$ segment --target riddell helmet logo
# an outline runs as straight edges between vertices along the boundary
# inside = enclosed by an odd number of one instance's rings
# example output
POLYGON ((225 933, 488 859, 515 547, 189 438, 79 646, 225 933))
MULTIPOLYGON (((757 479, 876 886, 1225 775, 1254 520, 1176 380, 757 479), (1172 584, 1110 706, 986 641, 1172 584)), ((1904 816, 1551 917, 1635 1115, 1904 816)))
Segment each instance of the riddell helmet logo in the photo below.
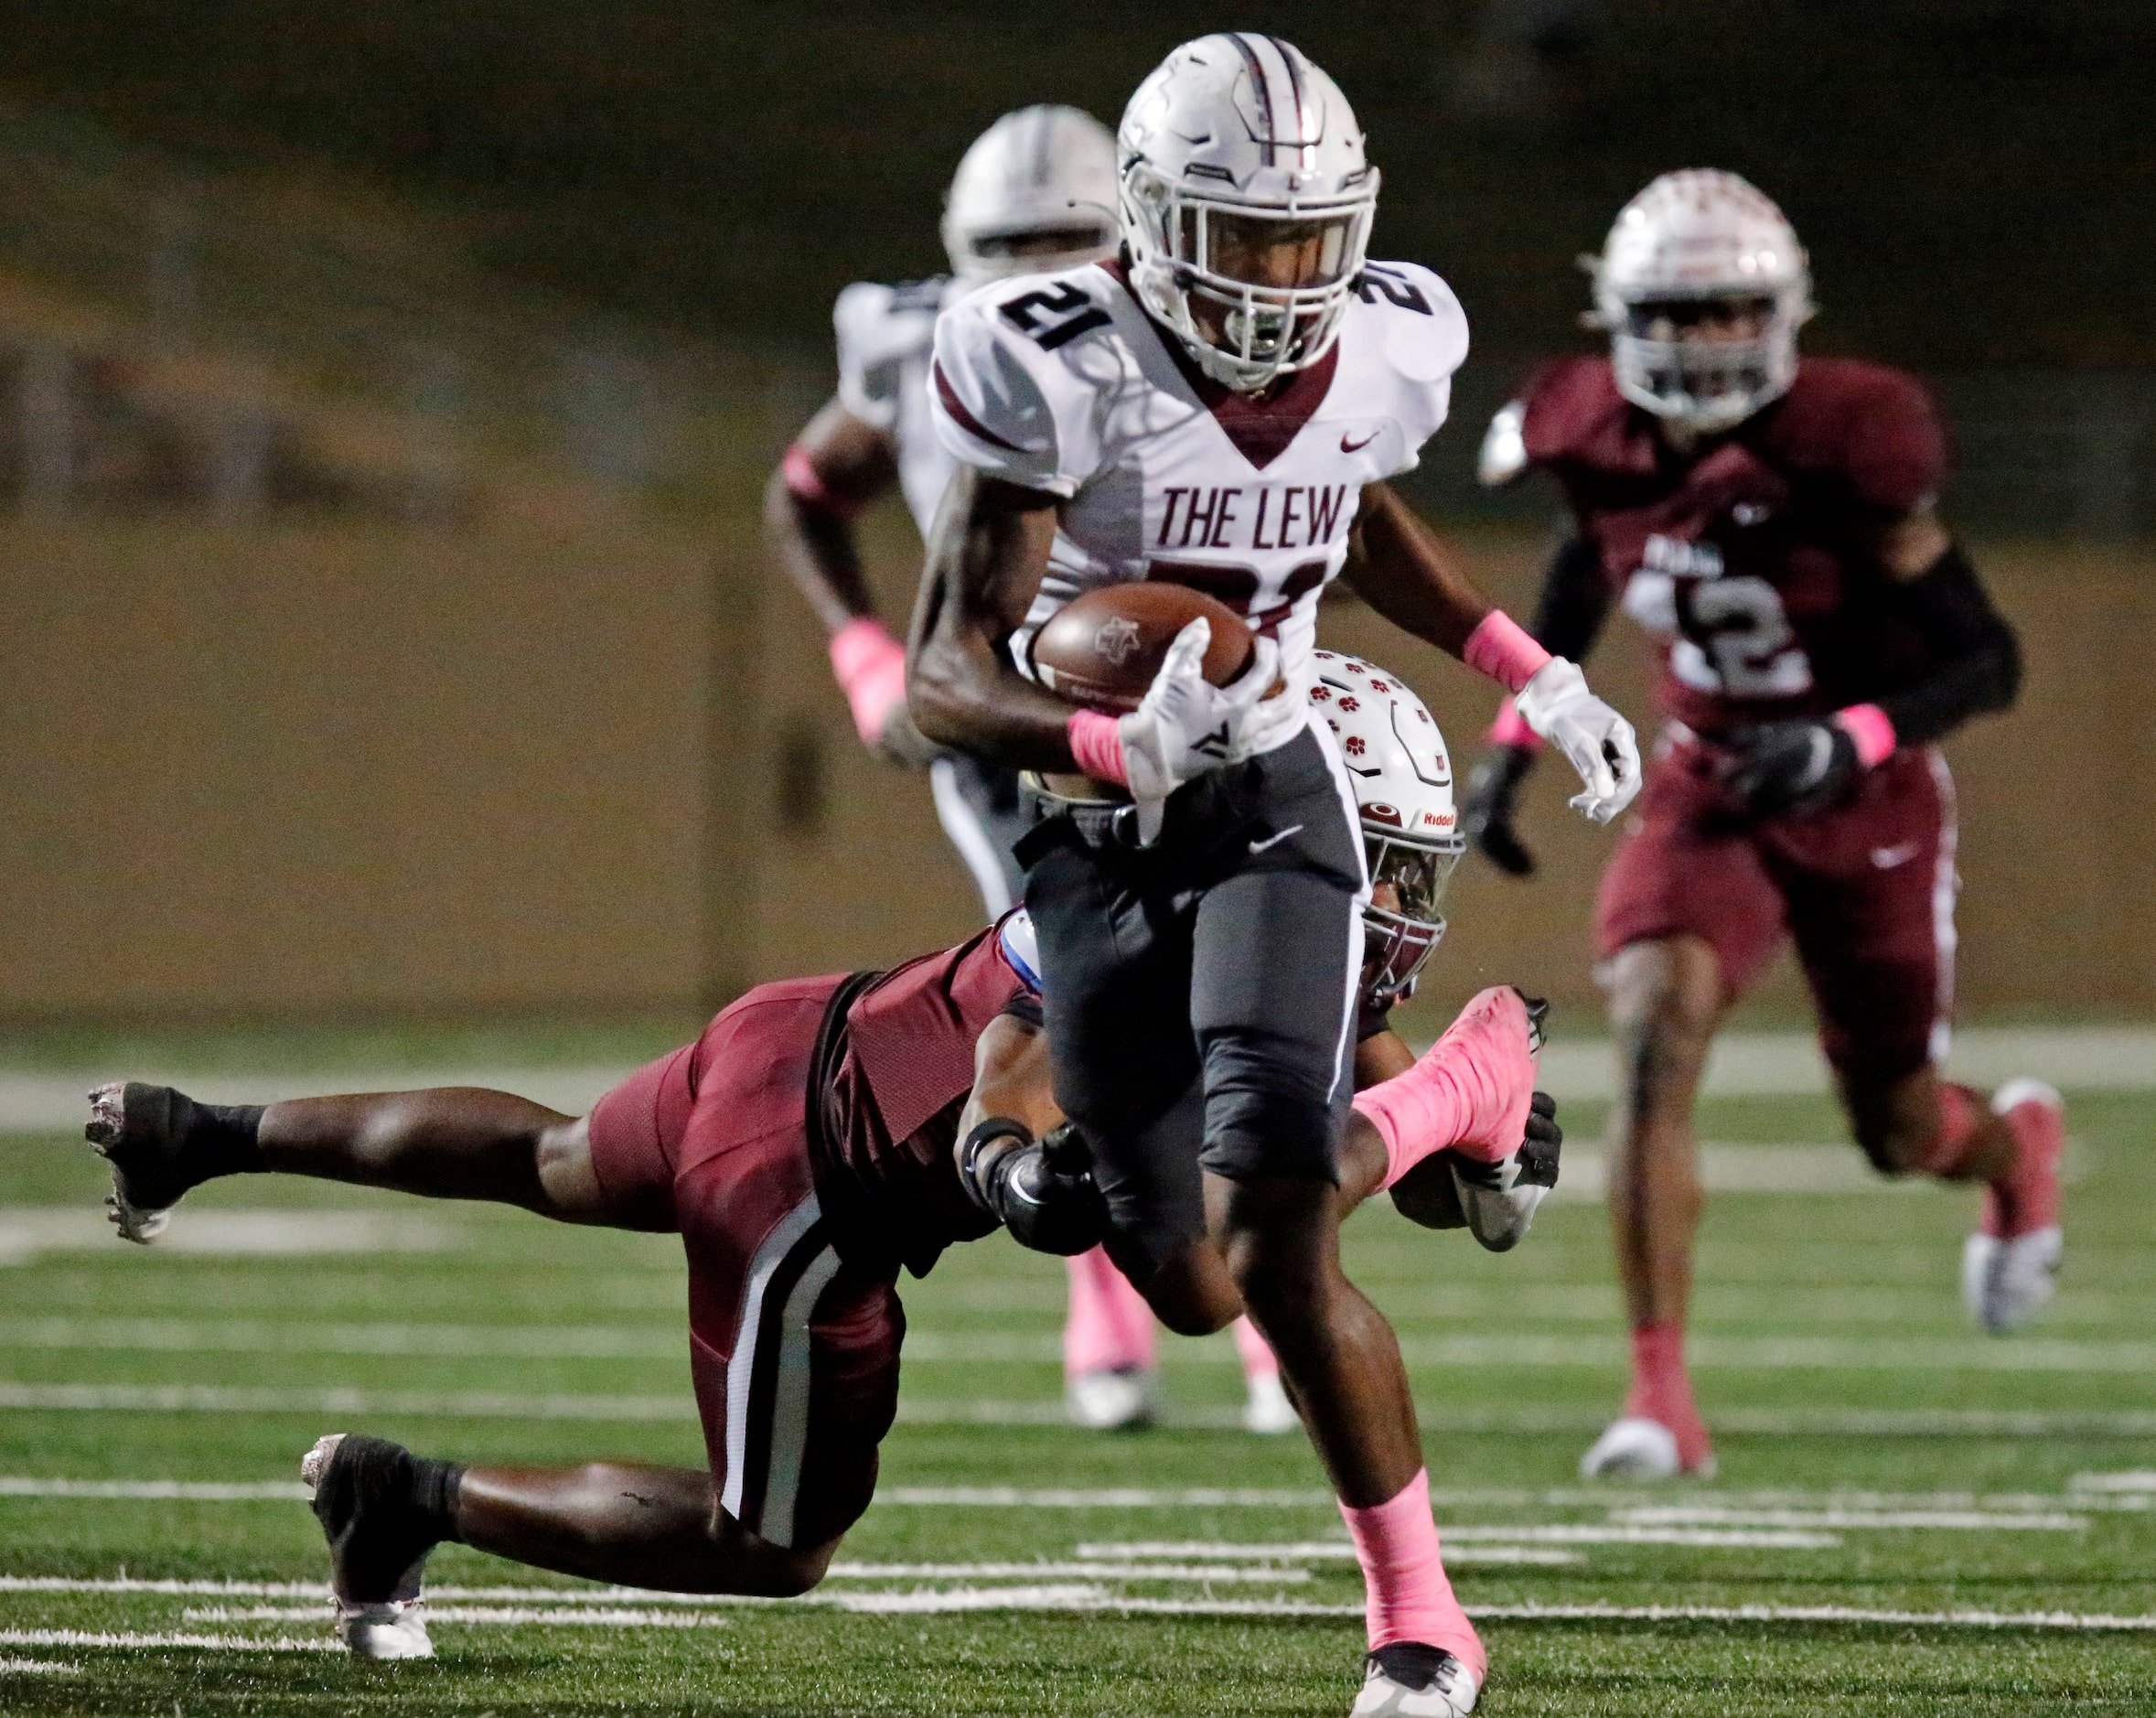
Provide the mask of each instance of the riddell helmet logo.
POLYGON ((1141 643, 1141 630, 1136 621, 1121 616, 1105 619, 1097 629, 1093 641, 1096 653, 1112 665, 1120 668, 1128 662, 1137 651, 1141 643))

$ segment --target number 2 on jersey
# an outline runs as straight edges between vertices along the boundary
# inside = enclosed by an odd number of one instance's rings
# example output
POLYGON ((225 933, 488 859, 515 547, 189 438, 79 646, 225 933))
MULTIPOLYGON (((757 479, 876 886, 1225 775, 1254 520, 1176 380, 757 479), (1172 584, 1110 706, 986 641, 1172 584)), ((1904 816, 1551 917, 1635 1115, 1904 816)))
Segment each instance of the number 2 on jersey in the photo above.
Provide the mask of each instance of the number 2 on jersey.
POLYGON ((1092 304, 1086 293, 1073 283, 1066 282, 1052 289, 1037 289, 1020 295, 999 306, 1001 317, 1029 337, 1045 350, 1055 350, 1090 329, 1109 325, 1111 319, 1107 311, 1092 304))
POLYGON ((1798 643, 1777 589, 1764 578, 1740 576, 1679 580, 1676 603, 1681 635, 1671 647, 1670 667, 1679 680, 1700 690, 1724 693, 1733 697, 1766 699, 1796 696, 1810 690, 1814 679, 1807 656, 1798 643))

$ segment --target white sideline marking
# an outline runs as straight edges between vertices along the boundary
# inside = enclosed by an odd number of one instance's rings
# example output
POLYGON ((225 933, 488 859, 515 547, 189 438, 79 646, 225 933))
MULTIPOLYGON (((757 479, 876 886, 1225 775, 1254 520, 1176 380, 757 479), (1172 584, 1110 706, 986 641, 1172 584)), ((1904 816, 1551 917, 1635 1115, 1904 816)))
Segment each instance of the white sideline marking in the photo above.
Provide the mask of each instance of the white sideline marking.
POLYGON ((2024 1530, 2077 1531, 2089 1525, 2085 1516, 2054 1513, 1925 1509, 1748 1509, 1710 1506, 1646 1506, 1614 1509, 1612 1520, 1646 1525, 1687 1525, 1834 1530, 2024 1530))
MULTIPOLYGON (((896 1593, 816 1593, 791 1600, 722 1595, 665 1595, 625 1589, 473 1588, 445 1586, 430 1592, 429 1616, 446 1618, 435 1601, 455 1601, 478 1610, 496 1605, 576 1605, 601 1613, 655 1605, 721 1608, 775 1605, 819 1606, 868 1614, 931 1614, 1002 1609, 1226 1616, 1362 1617, 1361 1604, 1324 1605, 1294 1600, 1175 1600, 1117 1596, 1091 1584, 1045 1583, 1003 1588, 896 1593)), ((1590 1604, 1469 1605, 1468 1614, 1481 1620, 1883 1624, 1916 1627, 2156 1632, 2156 1616, 2062 1612, 1910 1611, 1827 1605, 1665 1606, 1590 1604)), ((127 1592, 327 1599, 326 1584, 198 1581, 76 1580, 58 1577, 16 1577, 0 1582, 0 1591, 127 1592)), ((247 1650, 342 1650, 335 1640, 0 1629, 0 1646, 198 1647, 247 1650)), ((294 1607, 294 1616, 318 1616, 320 1610, 294 1607)))
POLYGON ((0 1497, 223 1502, 270 1500, 307 1500, 311 1490, 300 1481, 256 1481, 91 1480, 0 1476, 0 1497))
POLYGON ((345 1652, 342 1642, 327 1638, 295 1638, 170 1633, 117 1633, 64 1629, 0 1628, 0 1646, 91 1648, 129 1649, 199 1648, 203 1649, 274 1652, 309 1651, 345 1652))
MULTIPOLYGON (((497 1605, 440 1605, 429 1601, 423 1613, 427 1623, 482 1627, 558 1627, 687 1629, 726 1627, 731 1620, 726 1617, 618 1606, 552 1607, 497 1605)), ((181 1621, 194 1623, 221 1623, 267 1621, 325 1621, 329 1614, 325 1605, 262 1605, 236 1608, 214 1606, 185 1611, 181 1621)))
POLYGON ((88 1092, 93 1087, 123 1076, 149 1083, 174 1084, 193 1097, 210 1102, 266 1104, 296 1096, 332 1092, 384 1092, 460 1086, 510 1091, 570 1115, 582 1114, 633 1068, 594 1065, 565 1068, 353 1068, 263 1074, 174 1071, 168 1068, 123 1074, 109 1068, 58 1073, 19 1071, 0 1073, 0 1132, 54 1132, 79 1134, 89 1117, 88 1092))
POLYGON ((80 1673, 80 1667, 70 1661, 12 1658, 0 1658, 0 1675, 23 1674, 74 1675, 80 1673))
POLYGON ((1575 1605, 1466 1605, 1469 1616, 1481 1620, 1550 1621, 1586 1620, 1711 1621, 1747 1623, 1821 1623, 2010 1629, 2022 1628, 2102 1631, 2156 1631, 2156 1615, 2126 1616, 2059 1612, 1997 1612, 1976 1610, 1919 1612, 1829 1605, 1812 1606, 1752 1605, 1735 1606, 1625 1606, 1593 1603, 1575 1605))
MULTIPOLYGON (((1815 1530, 1699 1528, 1614 1521, 1608 1523, 1517 1524, 1441 1524, 1441 1534, 1447 1546, 1487 1543, 1506 1546, 1650 1544, 1711 1548, 1832 1549, 1842 1543, 1837 1535, 1815 1530)), ((1332 1560, 1355 1558, 1354 1546, 1346 1541, 1309 1541, 1286 1543, 1176 1542, 1095 1543, 1079 1546, 1079 1555, 1282 1560, 1332 1560)))
POLYGON ((2106 1474, 2085 1474, 2075 1476, 2069 1483, 2071 1490, 2118 1494, 2156 1494, 2156 1470, 2138 1470, 2106 1474))
MULTIPOLYGON (((166 1351, 606 1359, 677 1358, 685 1348, 679 1333, 636 1326, 514 1326, 278 1324, 253 1320, 214 1321, 0 1317, 0 1349, 166 1351)), ((1734 1337, 1707 1332, 1691 1336, 1689 1354, 1694 1368, 1758 1370, 1846 1370, 2120 1373, 2156 1373, 2156 1342, 2040 1337, 2006 1343, 1973 1335, 1916 1340, 1861 1336, 1734 1337)), ((1574 1333, 1451 1334, 1402 1337, 1400 1351, 1410 1364, 1454 1369, 1604 1369, 1623 1365, 1622 1347, 1606 1330, 1574 1333)), ((1060 1363, 1060 1339, 1052 1335, 909 1331, 903 1350, 907 1362, 970 1364, 1060 1363)), ((1011 1403, 923 1403, 914 1412, 1039 1419, 1061 1405, 1043 1401, 1011 1403)), ((1178 1357, 1197 1363, 1240 1364, 1231 1347, 1212 1344, 1178 1357)))
MULTIPOLYGON (((433 1217, 387 1212, 223 1209, 185 1212, 152 1246, 157 1251, 200 1256, 299 1256, 444 1251, 459 1246, 465 1235, 462 1227, 433 1217)), ((119 1248, 124 1244, 100 1208, 86 1206, 0 1207, 0 1266, 24 1264, 48 1251, 119 1248)))
MULTIPOLYGON (((1347 1542, 1325 1541, 1269 1545, 1198 1542, 1082 1543, 1076 1548, 1078 1557, 1129 1557, 1179 1556, 1232 1561, 1272 1556, 1304 1561, 1352 1560, 1356 1552, 1347 1542)), ((1464 1564, 1557 1566, 1580 1563, 1585 1560, 1579 1552, 1549 1545, 1460 1543, 1457 1530, 1444 1530, 1444 1561, 1449 1567, 1464 1564)))
MULTIPOLYGON (((1956 1031, 1947 1068, 1953 1078, 1988 1088, 2025 1073, 2069 1090, 2144 1091, 2156 1089, 2156 1028, 2114 1025, 2054 1027, 1960 1028, 1956 1031)), ((1799 1032, 1732 1032, 1719 1036, 1710 1058, 1701 1090, 1709 1096, 1797 1096, 1828 1094, 1832 1089, 1814 1036, 1799 1032)), ((1608 1100, 1615 1095, 1615 1062, 1609 1040, 1560 1038, 1540 1052, 1539 1083, 1562 1101, 1608 1100)))
POLYGON ((833 1579, 1074 1579, 1134 1582, 1206 1582, 1225 1580, 1232 1584, 1303 1584, 1312 1578, 1308 1569, 1260 1567, 1224 1571, 1217 1567, 1089 1558, 1081 1552, 1079 1561, 1020 1562, 939 1563, 833 1562, 827 1574, 833 1579))

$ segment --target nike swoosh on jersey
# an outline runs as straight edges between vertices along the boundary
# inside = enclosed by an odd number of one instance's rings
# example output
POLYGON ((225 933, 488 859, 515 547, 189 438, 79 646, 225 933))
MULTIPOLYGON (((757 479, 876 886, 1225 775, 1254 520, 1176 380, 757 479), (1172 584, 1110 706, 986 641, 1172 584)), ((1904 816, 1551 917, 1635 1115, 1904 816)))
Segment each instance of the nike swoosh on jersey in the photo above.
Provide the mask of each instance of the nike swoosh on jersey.
POLYGON ((1344 453, 1355 453, 1373 443, 1381 432, 1373 432, 1359 441, 1351 442, 1345 433, 1341 438, 1340 450, 1344 453))
POLYGON ((1305 825, 1299 823, 1262 840, 1249 842, 1249 852, 1254 856, 1302 832, 1305 825))
POLYGON ((1916 855, 1922 846, 1920 842, 1910 842, 1902 844, 1874 848, 1872 853, 1872 862, 1875 867, 1883 870, 1896 867, 1916 855))

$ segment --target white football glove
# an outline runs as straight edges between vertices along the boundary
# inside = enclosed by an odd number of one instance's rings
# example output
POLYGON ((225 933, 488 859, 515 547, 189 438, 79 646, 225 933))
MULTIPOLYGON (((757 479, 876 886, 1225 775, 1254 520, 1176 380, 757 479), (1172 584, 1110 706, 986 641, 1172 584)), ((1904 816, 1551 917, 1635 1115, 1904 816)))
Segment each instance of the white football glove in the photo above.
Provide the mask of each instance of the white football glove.
POLYGON ((1530 728, 1559 749, 1582 778, 1585 789, 1568 801, 1593 822, 1605 825, 1628 806, 1640 789, 1642 776, 1636 736, 1630 723, 1589 690, 1580 667, 1564 658, 1552 658, 1516 694, 1515 709, 1530 728))
POLYGON ((1203 660, 1210 640, 1210 624, 1202 617, 1191 620, 1175 637, 1139 708, 1118 720, 1127 782, 1137 806, 1140 843, 1149 845, 1158 837, 1165 801, 1175 789, 1205 771, 1255 757, 1286 743, 1304 725, 1305 712, 1299 701, 1286 697, 1265 701, 1264 694, 1278 678, 1279 650, 1274 639, 1257 638, 1252 660, 1229 687, 1215 688, 1204 678, 1203 660))

